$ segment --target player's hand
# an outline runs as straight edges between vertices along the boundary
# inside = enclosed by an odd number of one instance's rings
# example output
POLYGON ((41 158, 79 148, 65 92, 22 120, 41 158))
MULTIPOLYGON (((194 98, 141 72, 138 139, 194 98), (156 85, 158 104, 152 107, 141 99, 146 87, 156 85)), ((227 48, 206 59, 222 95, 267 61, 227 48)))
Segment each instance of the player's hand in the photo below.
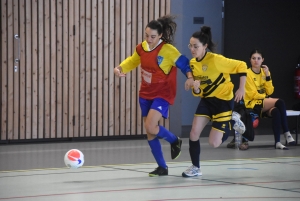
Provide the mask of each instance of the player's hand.
POLYGON ((262 69, 263 69, 266 75, 266 76, 270 76, 270 74, 268 66, 264 65, 262 65, 262 69))
POLYGON ((193 86, 194 79, 192 78, 188 78, 185 83, 185 89, 187 92, 190 88, 194 87, 193 86))
POLYGON ((123 73, 122 74, 122 70, 120 66, 118 66, 114 68, 114 74, 118 77, 124 77, 127 75, 123 73))
POLYGON ((195 92, 199 91, 200 85, 200 81, 199 80, 195 80, 193 83, 193 88, 194 92, 195 92))
POLYGON ((234 101, 238 102, 244 98, 245 93, 245 89, 240 89, 240 88, 236 91, 234 101))

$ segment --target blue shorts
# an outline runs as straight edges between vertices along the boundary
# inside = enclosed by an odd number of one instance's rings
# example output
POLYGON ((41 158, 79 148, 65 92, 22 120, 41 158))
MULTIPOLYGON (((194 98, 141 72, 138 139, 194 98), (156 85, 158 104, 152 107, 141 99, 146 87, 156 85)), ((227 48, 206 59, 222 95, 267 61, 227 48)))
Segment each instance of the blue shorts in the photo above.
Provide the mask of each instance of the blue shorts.
POLYGON ((152 109, 156 110, 161 113, 163 118, 168 118, 169 103, 165 100, 161 98, 156 98, 152 100, 148 100, 143 98, 139 98, 140 107, 142 112, 142 117, 146 117, 148 114, 150 109, 152 109))

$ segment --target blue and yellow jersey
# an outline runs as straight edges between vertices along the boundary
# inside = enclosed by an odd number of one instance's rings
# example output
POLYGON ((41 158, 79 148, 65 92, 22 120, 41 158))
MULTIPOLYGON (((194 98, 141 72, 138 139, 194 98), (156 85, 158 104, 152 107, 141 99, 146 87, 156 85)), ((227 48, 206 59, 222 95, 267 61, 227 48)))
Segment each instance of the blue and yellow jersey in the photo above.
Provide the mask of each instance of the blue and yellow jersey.
POLYGON ((233 97, 233 90, 234 86, 231 81, 230 74, 240 74, 240 76, 246 76, 247 70, 247 66, 245 62, 237 60, 227 58, 221 55, 209 52, 207 52, 203 59, 198 62, 196 58, 190 59, 190 67, 194 76, 194 80, 200 80, 200 94, 193 93, 194 96, 200 96, 201 98, 210 97, 215 97, 224 100, 231 100, 233 97))
MULTIPOLYGON (((158 60, 159 67, 166 75, 170 72, 172 67, 175 66, 179 68, 182 72, 185 76, 187 72, 191 72, 191 70, 188 63, 189 63, 187 58, 180 53, 173 45, 164 43, 157 56, 158 60)), ((129 57, 124 60, 120 65, 122 68, 122 72, 125 73, 129 72, 138 66, 141 62, 140 56, 137 52, 136 49, 133 54, 129 57)), ((150 50, 146 41, 143 41, 141 44, 144 51, 148 51, 149 52, 155 50, 150 50)))
POLYGON ((264 71, 261 69, 259 73, 255 73, 251 68, 247 68, 247 78, 245 88, 245 95, 244 100, 246 108, 254 108, 255 105, 258 100, 260 101, 268 96, 269 96, 274 92, 274 88, 272 83, 271 76, 267 78, 264 71))
POLYGON ((137 67, 140 63, 141 69, 141 76, 142 80, 140 89, 139 96, 146 99, 151 100, 155 98, 162 98, 169 102, 170 104, 174 104, 174 99, 176 95, 176 71, 178 67, 185 76, 187 72, 191 72, 189 65, 189 60, 184 56, 172 45, 166 43, 162 41, 154 48, 150 52, 148 45, 146 41, 136 46, 134 53, 120 64, 123 73, 126 73, 137 67))

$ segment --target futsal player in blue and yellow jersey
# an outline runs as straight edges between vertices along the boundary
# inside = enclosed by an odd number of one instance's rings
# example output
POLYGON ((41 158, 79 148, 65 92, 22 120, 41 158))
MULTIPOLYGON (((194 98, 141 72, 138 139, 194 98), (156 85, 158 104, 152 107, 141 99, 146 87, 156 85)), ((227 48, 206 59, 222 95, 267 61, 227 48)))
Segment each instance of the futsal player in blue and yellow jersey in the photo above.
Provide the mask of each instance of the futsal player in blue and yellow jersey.
POLYGON ((149 176, 159 176, 168 175, 168 168, 164 159, 159 138, 166 140, 171 144, 171 158, 176 159, 180 155, 182 140, 162 126, 157 124, 161 118, 168 118, 168 113, 169 105, 173 104, 176 94, 176 71, 178 67, 181 70, 183 74, 187 76, 187 80, 185 83, 185 89, 188 90, 193 86, 193 79, 188 59, 179 52, 172 44, 174 35, 176 28, 176 24, 173 16, 165 16, 149 22, 145 29, 145 40, 140 44, 138 44, 133 54, 122 62, 119 66, 115 67, 114 72, 116 76, 123 77, 127 73, 135 68, 140 64, 142 81, 139 93, 139 100, 145 127, 147 134, 147 139, 153 155, 158 165, 158 167, 153 171, 149 173, 149 176))
POLYGON ((238 102, 244 97, 247 67, 245 62, 226 58, 221 55, 213 53, 215 44, 212 41, 211 27, 203 26, 200 31, 195 32, 190 39, 189 47, 193 57, 190 61, 190 65, 195 79, 192 92, 194 96, 197 96, 201 98, 195 113, 190 134, 189 148, 192 165, 187 170, 182 173, 183 177, 201 176, 202 174, 200 167, 200 144, 199 140, 201 132, 209 121, 212 121, 212 128, 209 135, 209 144, 215 148, 228 138, 231 128, 231 122, 234 123, 233 128, 241 134, 245 132, 245 126, 241 120, 238 113, 232 112, 234 103, 234 100, 238 102), (230 74, 240 74, 240 82, 239 87, 234 96, 233 91, 234 86, 230 78, 230 74), (208 48, 211 52, 207 52, 208 48))

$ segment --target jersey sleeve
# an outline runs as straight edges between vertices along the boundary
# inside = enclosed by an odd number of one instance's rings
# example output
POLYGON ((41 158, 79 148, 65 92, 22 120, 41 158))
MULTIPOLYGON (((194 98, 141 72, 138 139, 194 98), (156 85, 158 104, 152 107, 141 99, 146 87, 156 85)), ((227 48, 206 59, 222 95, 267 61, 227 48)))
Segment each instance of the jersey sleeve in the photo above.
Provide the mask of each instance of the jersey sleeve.
POLYGON ((271 72, 270 74, 270 80, 269 80, 264 83, 265 91, 266 89, 266 94, 269 95, 273 94, 274 90, 274 85, 273 87, 271 76, 271 72))
POLYGON ((172 67, 173 66, 175 66, 180 69, 183 74, 186 75, 187 72, 191 72, 191 70, 189 64, 189 59, 185 56, 180 53, 173 45, 167 44, 162 47, 165 49, 161 50, 167 52, 167 57, 170 59, 172 67))
POLYGON ((201 90, 201 88, 199 93, 195 93, 193 89, 192 88, 192 92, 193 96, 197 97, 201 97, 202 99, 203 95, 203 90, 201 90))
POLYGON ((219 71, 223 73, 234 74, 238 74, 241 76, 246 76, 247 74, 247 66, 245 62, 243 61, 231 59, 225 57, 221 55, 216 55, 214 61, 216 66, 219 71))
POLYGON ((136 49, 133 54, 125 59, 120 65, 122 68, 122 72, 125 73, 129 72, 135 68, 140 64, 140 57, 137 52, 136 49))

